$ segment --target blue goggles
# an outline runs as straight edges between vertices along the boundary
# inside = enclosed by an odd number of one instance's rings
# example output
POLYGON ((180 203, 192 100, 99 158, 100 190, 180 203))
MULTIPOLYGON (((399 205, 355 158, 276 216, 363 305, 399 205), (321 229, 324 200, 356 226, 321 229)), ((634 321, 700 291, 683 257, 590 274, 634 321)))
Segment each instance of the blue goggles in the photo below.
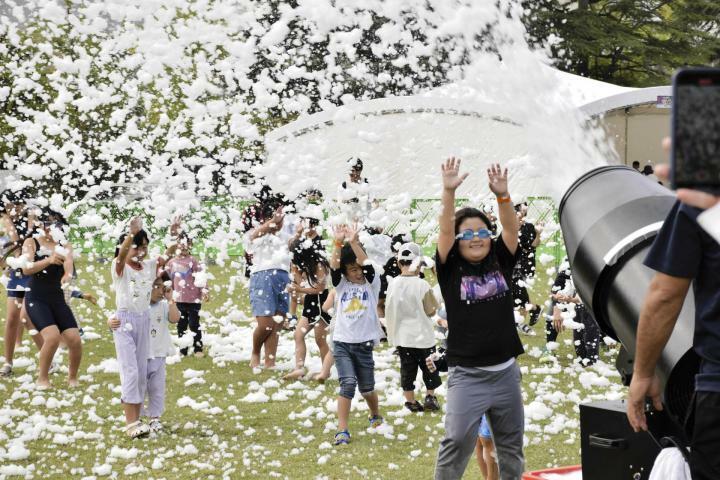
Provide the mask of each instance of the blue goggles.
POLYGON ((491 231, 487 229, 481 229, 477 231, 474 231, 470 229, 467 229, 456 235, 456 239, 469 241, 476 237, 480 239, 487 239, 491 237, 491 231))

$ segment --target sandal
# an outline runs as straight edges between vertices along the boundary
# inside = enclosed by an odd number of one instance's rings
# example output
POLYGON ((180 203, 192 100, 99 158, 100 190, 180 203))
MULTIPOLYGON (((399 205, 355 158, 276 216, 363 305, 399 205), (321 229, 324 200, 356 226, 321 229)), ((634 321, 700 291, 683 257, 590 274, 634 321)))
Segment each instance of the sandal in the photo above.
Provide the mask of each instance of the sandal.
POLYGON ((125 433, 132 439, 139 438, 147 436, 150 432, 150 428, 146 425, 138 420, 130 424, 125 427, 125 433))

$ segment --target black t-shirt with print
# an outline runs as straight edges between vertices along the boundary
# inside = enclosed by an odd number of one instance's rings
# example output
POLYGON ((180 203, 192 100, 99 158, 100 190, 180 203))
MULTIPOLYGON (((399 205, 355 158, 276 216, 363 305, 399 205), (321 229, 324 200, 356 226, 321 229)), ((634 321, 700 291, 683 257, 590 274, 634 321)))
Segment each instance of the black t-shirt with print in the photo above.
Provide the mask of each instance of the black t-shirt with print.
POLYGON ((516 256, 510 253, 501 237, 493 240, 493 245, 488 256, 481 264, 473 264, 462 258, 459 253, 457 241, 450 252, 445 263, 441 263, 436 252, 436 264, 438 280, 446 307, 448 324, 447 355, 448 366, 479 367, 500 364, 525 352, 517 333, 513 311, 514 305, 510 287, 513 267, 516 261, 516 256))

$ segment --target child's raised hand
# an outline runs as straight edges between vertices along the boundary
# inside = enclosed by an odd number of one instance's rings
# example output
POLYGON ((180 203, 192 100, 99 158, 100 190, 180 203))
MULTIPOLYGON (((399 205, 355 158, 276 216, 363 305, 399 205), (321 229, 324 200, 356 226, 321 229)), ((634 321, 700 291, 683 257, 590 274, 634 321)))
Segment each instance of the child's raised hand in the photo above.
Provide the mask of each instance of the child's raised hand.
POLYGON ((112 316, 108 318, 107 323, 108 327, 113 330, 115 330, 119 328, 121 324, 120 320, 116 317, 112 316))
POLYGON ((347 226, 343 224, 338 224, 340 225, 335 225, 332 227, 333 235, 335 241, 341 243, 345 240, 346 236, 347 226))
POLYGON ((136 235, 141 230, 142 230, 143 225, 142 218, 138 216, 137 216, 132 219, 131 220, 129 224, 129 234, 132 236, 136 235))
POLYGON ((490 190, 497 196, 506 196, 508 193, 508 169, 505 167, 504 172, 499 164, 491 165, 491 168, 487 169, 490 190))
POLYGON ((443 185, 443 188, 447 190, 456 190, 463 182, 470 173, 459 174, 461 160, 454 157, 451 157, 445 161, 445 163, 441 165, 443 185))
POLYGON ((164 297, 167 301, 172 301, 173 299, 173 290, 171 287, 165 286, 164 289, 163 293, 164 297))
POLYGON ((359 233, 362 228, 356 223, 355 222, 352 226, 348 226, 347 225, 345 234, 347 239, 351 242, 355 242, 359 241, 359 233))

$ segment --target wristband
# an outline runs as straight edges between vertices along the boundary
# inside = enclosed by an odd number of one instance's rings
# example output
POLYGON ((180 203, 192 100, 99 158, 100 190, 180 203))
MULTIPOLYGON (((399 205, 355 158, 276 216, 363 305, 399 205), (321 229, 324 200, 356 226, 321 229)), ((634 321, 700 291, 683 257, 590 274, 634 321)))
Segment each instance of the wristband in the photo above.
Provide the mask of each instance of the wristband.
POLYGON ((502 196, 498 196, 496 197, 498 204, 509 203, 511 203, 511 197, 508 195, 504 195, 502 196))

